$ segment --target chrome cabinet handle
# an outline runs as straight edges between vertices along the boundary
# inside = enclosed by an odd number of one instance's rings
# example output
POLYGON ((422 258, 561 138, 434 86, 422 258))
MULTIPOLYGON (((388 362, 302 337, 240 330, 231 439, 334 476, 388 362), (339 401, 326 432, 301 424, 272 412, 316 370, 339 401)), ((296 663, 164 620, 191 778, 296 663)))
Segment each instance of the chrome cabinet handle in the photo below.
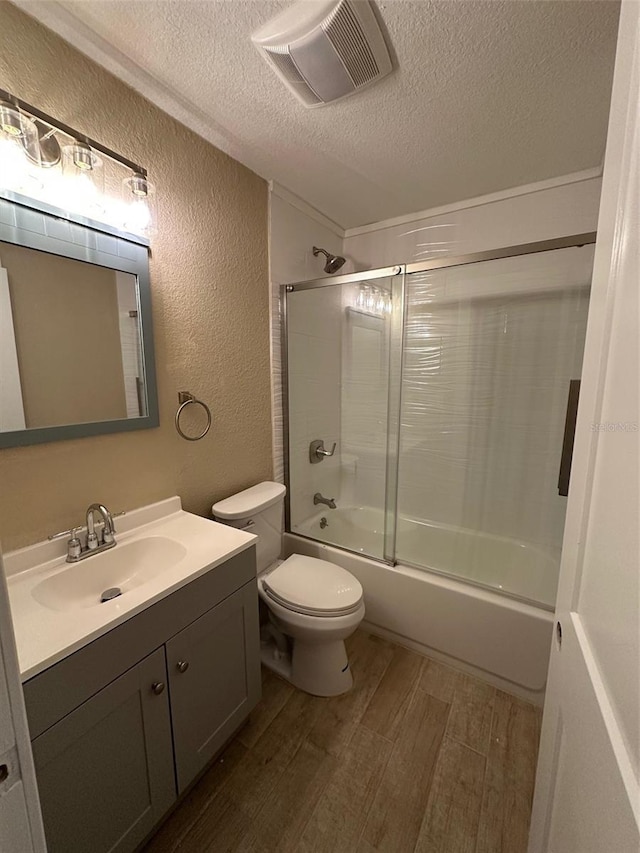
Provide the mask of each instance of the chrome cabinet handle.
POLYGON ((161 681, 152 683, 152 692, 156 695, 161 695, 165 688, 164 682, 161 681))
POLYGON ((189 663, 190 662, 181 660, 177 662, 177 668, 180 673, 183 673, 187 671, 189 667, 189 663))

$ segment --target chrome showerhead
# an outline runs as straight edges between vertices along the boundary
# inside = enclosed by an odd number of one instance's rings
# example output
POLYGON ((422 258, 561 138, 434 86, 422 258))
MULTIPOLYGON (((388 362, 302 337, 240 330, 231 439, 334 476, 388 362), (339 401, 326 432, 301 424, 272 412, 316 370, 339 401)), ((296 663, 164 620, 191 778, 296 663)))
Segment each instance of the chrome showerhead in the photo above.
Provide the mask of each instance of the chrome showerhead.
POLYGON ((327 259, 324 267, 324 271, 329 274, 332 274, 338 271, 344 264, 346 259, 343 257, 331 254, 325 250, 314 246, 313 249, 313 255, 316 256, 321 253, 325 255, 327 259))

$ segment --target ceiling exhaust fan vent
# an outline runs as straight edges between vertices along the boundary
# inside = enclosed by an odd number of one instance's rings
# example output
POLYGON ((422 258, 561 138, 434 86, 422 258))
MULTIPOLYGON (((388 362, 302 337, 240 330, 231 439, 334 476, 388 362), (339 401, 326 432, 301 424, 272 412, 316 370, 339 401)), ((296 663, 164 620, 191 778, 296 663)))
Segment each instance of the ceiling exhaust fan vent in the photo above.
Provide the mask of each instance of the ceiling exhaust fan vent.
POLYGON ((281 76, 292 91, 302 100, 309 105, 316 105, 322 103, 312 90, 309 87, 300 73, 291 57, 285 48, 274 48, 270 47, 265 49, 265 54, 268 59, 273 65, 277 73, 281 76))
POLYGON ((323 23, 323 29, 336 50, 356 86, 362 86, 380 76, 380 72, 373 52, 366 38, 366 34, 360 26, 357 18, 348 2, 340 2, 330 19, 323 23))
POLYGON ((377 19, 369 0, 302 0, 277 16, 252 35, 253 43, 292 92, 308 107, 315 107, 347 96, 384 77, 392 71, 392 62, 377 19))

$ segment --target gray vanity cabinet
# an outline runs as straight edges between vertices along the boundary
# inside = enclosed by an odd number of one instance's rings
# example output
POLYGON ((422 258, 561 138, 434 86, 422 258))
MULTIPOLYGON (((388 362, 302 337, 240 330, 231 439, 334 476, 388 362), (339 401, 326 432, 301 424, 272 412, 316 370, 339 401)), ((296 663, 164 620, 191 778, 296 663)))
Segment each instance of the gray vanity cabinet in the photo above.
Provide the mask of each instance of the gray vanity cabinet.
POLYGON ((38 784, 49 853, 87 853, 91 851, 110 851, 120 853, 134 849, 146 836, 175 800, 172 746, 168 691, 158 687, 166 683, 165 650, 158 649, 33 741, 38 784))
POLYGON ((255 550, 253 546, 197 578, 26 682, 24 690, 49 853, 132 853, 183 792, 245 720, 261 696, 259 627, 255 550))
POLYGON ((255 645, 255 590, 253 585, 242 589, 208 612, 166 643, 178 793, 182 793, 244 720, 255 703, 260 690, 259 669, 253 662, 255 645))

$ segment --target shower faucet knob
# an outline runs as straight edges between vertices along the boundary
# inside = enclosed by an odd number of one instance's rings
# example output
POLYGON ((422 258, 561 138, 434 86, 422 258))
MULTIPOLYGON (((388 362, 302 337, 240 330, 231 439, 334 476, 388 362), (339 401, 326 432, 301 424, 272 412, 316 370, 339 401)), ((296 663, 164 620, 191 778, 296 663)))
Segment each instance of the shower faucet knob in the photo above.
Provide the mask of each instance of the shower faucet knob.
POLYGON ((313 440, 310 444, 309 449, 309 460, 311 464, 316 464, 322 461, 326 457, 331 457, 334 455, 336 448, 336 442, 334 442, 331 450, 329 451, 324 448, 324 441, 321 439, 317 440, 313 440))

